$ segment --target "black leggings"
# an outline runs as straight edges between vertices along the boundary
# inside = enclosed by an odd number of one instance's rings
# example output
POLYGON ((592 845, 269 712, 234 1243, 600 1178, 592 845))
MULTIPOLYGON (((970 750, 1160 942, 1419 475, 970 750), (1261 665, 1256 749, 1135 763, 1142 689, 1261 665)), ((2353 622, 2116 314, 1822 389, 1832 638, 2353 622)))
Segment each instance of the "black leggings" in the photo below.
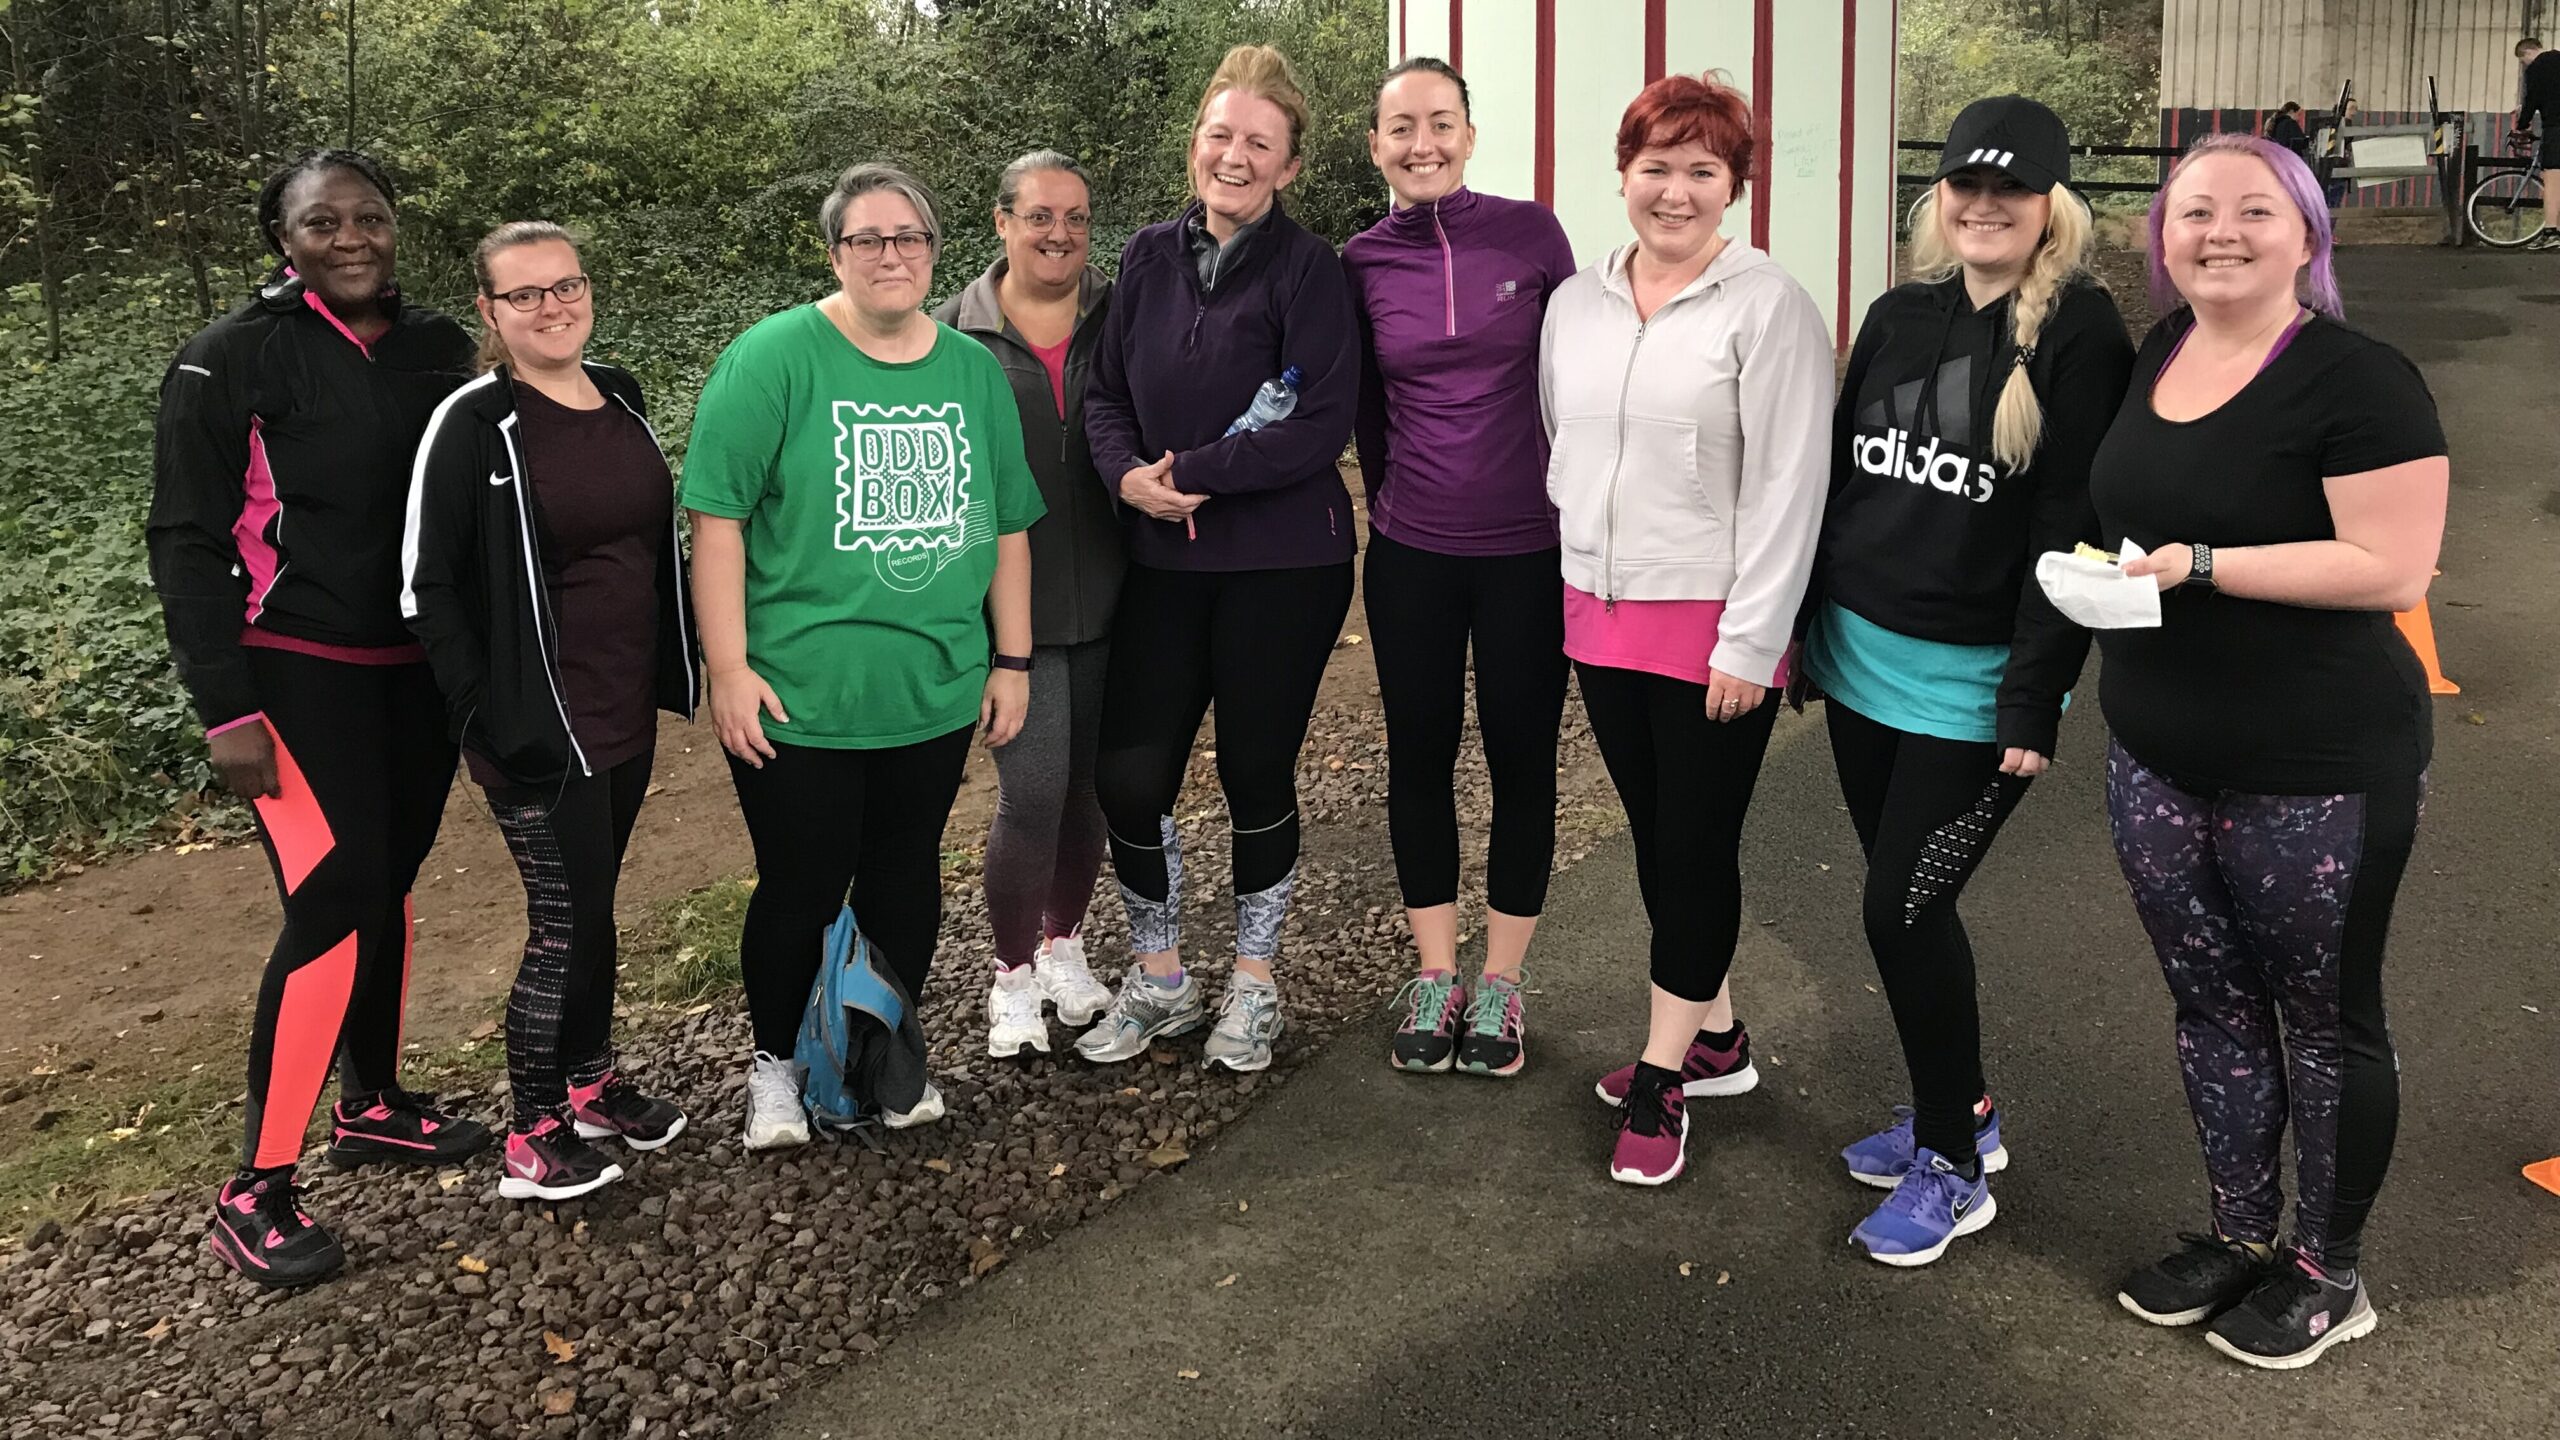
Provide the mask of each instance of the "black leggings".
POLYGON ((1116 613, 1095 781, 1137 953, 1173 949, 1178 942, 1180 860, 1171 815, 1202 719, 1214 701, 1217 711, 1217 768, 1233 834, 1231 866, 1238 913, 1237 954, 1264 961, 1274 956, 1300 849, 1295 769, 1319 689, 1354 589, 1352 564, 1229 572, 1182 572, 1131 564, 1116 613))
POLYGON ((2398 1115, 2398 1062, 2385 1019, 2381 977, 2388 927, 2423 807, 2424 777, 2389 782, 2360 793, 2300 797, 2197 790, 2159 775, 2115 745, 2108 756, 2108 808, 2117 855, 2175 1001, 2177 1052, 2209 1179, 2215 1228, 2226 1237, 2259 1244, 2275 1241, 2282 1216, 2280 1164, 2288 1121, 2293 1133, 2297 1191, 2293 1243, 2316 1263, 2340 1271, 2358 1264, 2362 1228, 2392 1158, 2398 1115))
POLYGON ((1461 742, 1470 641, 1473 649, 1477 715, 1494 805, 1486 863, 1488 908, 1513 916, 1536 916, 1542 909, 1553 861, 1559 731, 1567 681, 1558 550, 1511 556, 1448 556, 1407 546, 1372 531, 1366 554, 1363 592, 1388 739, 1390 839, 1405 905, 1418 909, 1455 903, 1459 884, 1459 840, 1453 776, 1461 742))
POLYGON ((1651 926, 1651 983, 1685 1002, 1711 1001, 1725 983, 1738 939, 1741 915, 1740 841, 1745 820, 1780 702, 1773 688, 1754 711, 1722 723, 1705 717, 1706 686, 1659 675, 1577 662, 1575 668, 1597 746, 1630 820, 1640 890, 1651 926))
POLYGON ((1962 1166, 1974 1156, 1974 1107, 1985 1095, 1974 959, 1956 902, 2001 827, 2032 782, 1997 770, 2003 750, 1995 743, 1955 741, 1909 733, 1875 722, 1834 698, 1825 702, 1827 726, 1841 790, 1867 863, 1862 905, 1865 934, 1892 1012, 1911 1080, 1915 1142, 1962 1166))
POLYGON ((869 750, 821 748, 774 740, 775 755, 756 768, 730 755, 729 763, 755 857, 759 879, 744 920, 739 954, 757 1049, 787 1059, 793 1053, 809 993, 819 970, 823 934, 849 896, 858 925, 913 998, 921 1002, 942 916, 941 840, 964 770, 974 726, 908 745, 869 750))
POLYGON ((486 795, 526 891, 528 936, 507 1012, 507 1048, 515 1129, 529 1130, 547 1115, 566 1119, 567 1087, 594 1085, 615 1067, 610 1040, 618 954, 615 907, 619 871, 650 779, 653 748, 595 776, 571 776, 558 786, 489 789, 486 795))
POLYGON ((370 1095, 395 1085, 413 933, 412 883, 434 842, 457 759, 440 696, 426 664, 359 665, 263 647, 243 651, 275 746, 281 795, 255 801, 259 832, 282 899, 284 922, 260 986, 250 1047, 244 1164, 263 1169, 294 1165, 333 1058, 339 1069, 341 1096, 370 1095))

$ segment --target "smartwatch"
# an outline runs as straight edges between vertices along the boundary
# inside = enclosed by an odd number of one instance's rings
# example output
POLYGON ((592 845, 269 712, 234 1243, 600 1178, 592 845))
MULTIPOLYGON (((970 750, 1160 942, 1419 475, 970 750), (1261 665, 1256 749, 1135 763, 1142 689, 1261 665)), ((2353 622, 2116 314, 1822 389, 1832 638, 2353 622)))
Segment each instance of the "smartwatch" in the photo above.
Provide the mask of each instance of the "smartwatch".
POLYGON ((998 653, 991 657, 990 663, 993 668, 1026 673, 1032 669, 1031 657, 1011 656, 998 653))
POLYGON ((2208 545, 2193 542, 2190 546, 2191 554, 2191 570, 2188 581, 2201 585, 2206 590, 2217 589, 2213 577, 2213 550, 2208 545))

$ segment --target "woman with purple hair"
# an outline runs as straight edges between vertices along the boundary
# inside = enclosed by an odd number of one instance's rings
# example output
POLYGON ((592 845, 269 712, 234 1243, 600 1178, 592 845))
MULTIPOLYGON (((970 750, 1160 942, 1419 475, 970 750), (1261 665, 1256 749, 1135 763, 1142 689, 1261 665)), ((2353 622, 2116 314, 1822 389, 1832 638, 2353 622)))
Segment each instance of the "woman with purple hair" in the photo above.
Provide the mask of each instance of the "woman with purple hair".
POLYGON ((2116 850, 2176 1003, 2177 1051, 2210 1182, 2212 1226, 2124 1283, 2119 1302, 2154 1325, 2208 1323, 2213 1348, 2259 1368, 2297 1369, 2376 1324, 2358 1269, 2360 1233, 2388 1165, 2397 1123, 2397 1063, 2383 1013, 2380 973, 2391 910, 2419 822, 2432 738, 2426 677, 2392 618, 2424 597, 2441 541, 2449 481, 2445 438, 2424 379, 2396 350, 2343 324, 2319 184, 2299 157, 2260 137, 2220 134, 2197 145, 2174 169, 2150 209, 2152 295, 2164 314, 2137 357, 2134 386, 2093 463, 2089 489, 2104 532, 2143 548, 2124 571, 2154 577, 2163 594, 2158 628, 2104 630, 2101 704, 2111 731, 2107 798, 2116 850), (2297 1165, 2293 1232, 2282 1240, 2279 1167, 2289 1123, 2297 1165))

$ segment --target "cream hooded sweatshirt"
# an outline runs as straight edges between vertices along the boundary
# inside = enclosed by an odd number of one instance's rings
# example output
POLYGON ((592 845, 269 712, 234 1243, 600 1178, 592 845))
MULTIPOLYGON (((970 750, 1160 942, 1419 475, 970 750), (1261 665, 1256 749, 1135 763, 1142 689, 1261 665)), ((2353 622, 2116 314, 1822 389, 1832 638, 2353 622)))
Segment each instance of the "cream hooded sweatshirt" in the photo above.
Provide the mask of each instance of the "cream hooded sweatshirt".
POLYGON ((1626 272, 1634 247, 1625 245, 1564 283, 1550 299, 1542 335, 1539 391, 1552 446, 1546 488, 1559 513, 1564 581, 1604 600, 1722 600, 1726 606, 1709 666, 1746 682, 1768 686, 1787 647, 1813 562, 1829 480, 1835 352, 1814 301, 1766 253, 1731 240, 1699 278, 1640 322, 1626 272))

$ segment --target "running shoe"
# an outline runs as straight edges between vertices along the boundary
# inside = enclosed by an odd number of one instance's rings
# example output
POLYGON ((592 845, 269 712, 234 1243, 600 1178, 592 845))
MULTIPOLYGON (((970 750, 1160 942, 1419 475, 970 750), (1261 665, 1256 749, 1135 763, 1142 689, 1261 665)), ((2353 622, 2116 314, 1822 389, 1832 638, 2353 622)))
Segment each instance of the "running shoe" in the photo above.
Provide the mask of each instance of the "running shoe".
POLYGON ((1523 980, 1516 976, 1483 976, 1471 995, 1457 1049, 1457 1068, 1465 1073, 1492 1078, 1515 1077, 1525 1066, 1523 980))
MULTIPOLYGON (((1847 1147, 1840 1152, 1854 1181, 1879 1188, 1893 1189, 1911 1169, 1918 1149, 1913 1132, 1913 1109, 1908 1106, 1894 1106, 1895 1122, 1890 1126, 1847 1147)), ((2009 1158, 2000 1138, 2000 1117, 1996 1107, 1978 1121, 1975 1138, 1976 1154, 1985 1175, 2006 1169, 2009 1158)))
POLYGON ((1018 966, 1010 970, 998 970, 990 985, 986 1002, 988 1025, 987 1054, 993 1058, 1017 1057, 1026 1046, 1044 1055, 1050 1053, 1050 1041, 1042 1007, 1043 993, 1038 976, 1031 966, 1018 966))
POLYGON ((803 1077, 797 1063, 762 1051, 755 1052, 748 1081, 744 1148, 758 1150, 794 1147, 809 1144, 810 1136, 807 1112, 801 1098, 803 1077))
POLYGON ((1109 988, 1094 977, 1087 960, 1081 935, 1048 938, 1036 956, 1034 966, 1041 991, 1054 1006, 1060 1023, 1072 1029, 1088 1026, 1109 1007, 1113 996, 1109 988))
POLYGON ((622 1178, 625 1172, 575 1129, 555 1116, 546 1116, 529 1130, 512 1131, 507 1135, 499 1195, 506 1200, 565 1200, 580 1197, 622 1178))
POLYGON ((651 1151, 661 1148, 683 1133, 688 1123, 684 1112, 670 1101, 645 1095, 634 1083, 616 1071, 610 1071, 592 1086, 571 1085, 567 1091, 576 1134, 581 1139, 594 1140, 618 1137, 634 1151, 651 1151))
POLYGON ((2127 1311, 2152 1324, 2167 1327, 2187 1326, 2210 1320, 2239 1303, 2269 1277, 2274 1262, 2267 1251, 2211 1234, 2184 1232, 2178 1236, 2182 1247, 2153 1265, 2134 1273, 2120 1286, 2118 1301, 2127 1311))
POLYGON ((1683 1085, 1674 1084, 1660 1072, 1638 1072, 1620 1105, 1619 1133, 1610 1167, 1610 1178, 1625 1183, 1656 1187, 1678 1177, 1685 1169, 1685 1142, 1688 1126, 1683 1085))
POLYGON ((1989 1225, 1996 1215, 1996 1203, 1983 1173, 1968 1181, 1951 1161, 1923 1147, 1891 1193, 1850 1235, 1876 1261, 1898 1267, 1924 1266, 1942 1256, 1954 1238, 1974 1233, 1989 1225))
POLYGON ((340 1100, 332 1109, 332 1141, 326 1156, 337 1167, 350 1169, 373 1163, 444 1165, 458 1162, 485 1149, 493 1139, 488 1128, 476 1121, 438 1110, 434 1095, 411 1092, 394 1087, 367 1097, 340 1100))
POLYGON ((884 1109, 882 1119, 888 1129, 899 1130, 927 1125, 943 1119, 947 1113, 944 1099, 936 1086, 927 1080, 922 1094, 915 1106, 904 1112, 884 1109))
POLYGON ((1404 1014, 1390 1042, 1390 1063, 1393 1068, 1416 1073, 1446 1073, 1456 1061, 1459 1034, 1466 1008, 1465 988, 1453 971, 1431 970, 1417 975, 1400 991, 1394 1003, 1402 1008, 1404 1014))
MULTIPOLYGON (((1738 1096, 1755 1089, 1760 1079, 1751 1058, 1748 1032, 1737 1022, 1735 1039, 1730 1050, 1716 1050, 1699 1037, 1693 1039, 1685 1055, 1680 1073, 1684 1095, 1691 1098, 1738 1096)), ((1604 1076, 1594 1087, 1601 1101, 1613 1106, 1623 1105, 1635 1067, 1628 1066, 1604 1076)))
POLYGON ((336 1239, 301 1209, 290 1169, 255 1178, 236 1176, 220 1188, 207 1246, 221 1263, 262 1286, 281 1288, 303 1285, 327 1278, 344 1266, 345 1254, 336 1239))
POLYGON ((1231 979, 1217 1022, 1204 1044, 1204 1063, 1224 1066, 1237 1073, 1267 1070, 1273 1059, 1273 1045, 1285 1029, 1279 994, 1275 984, 1248 982, 1239 977, 1231 979))
POLYGON ((2529 252, 2560 250, 2560 231, 2545 229, 2528 240, 2521 248, 2529 252))
POLYGON ((1117 1063, 1143 1054, 1154 1039, 1185 1033, 1207 1022, 1207 1012, 1198 981, 1187 973, 1179 987, 1164 987, 1147 978, 1141 966, 1132 964, 1125 973, 1121 988, 1100 1020, 1076 1041, 1076 1053, 1092 1063, 1117 1063))
POLYGON ((2362 1337, 2379 1323, 2359 1276, 2351 1272, 2345 1282, 2335 1280, 2299 1253, 2287 1249, 2271 1273, 2252 1293, 2214 1320, 2206 1337, 2208 1345, 2234 1359, 2257 1368, 2285 1370, 2309 1366, 2332 1346, 2362 1337))

